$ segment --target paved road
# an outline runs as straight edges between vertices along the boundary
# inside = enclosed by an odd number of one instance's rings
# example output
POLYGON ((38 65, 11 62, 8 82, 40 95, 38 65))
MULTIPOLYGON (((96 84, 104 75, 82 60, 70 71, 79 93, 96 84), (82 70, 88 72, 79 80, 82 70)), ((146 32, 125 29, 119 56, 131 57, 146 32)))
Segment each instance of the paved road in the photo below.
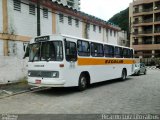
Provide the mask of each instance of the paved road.
POLYGON ((40 114, 44 113, 53 114, 61 113, 66 114, 75 113, 73 114, 86 113, 135 113, 159 113, 160 115, 160 70, 149 70, 147 75, 135 76, 131 76, 125 81, 120 81, 116 80, 102 83, 93 85, 87 90, 82 92, 78 92, 73 88, 64 88, 47 90, 38 92, 21 94, 0 100, 0 113, 13 113, 26 114, 33 113, 40 114))

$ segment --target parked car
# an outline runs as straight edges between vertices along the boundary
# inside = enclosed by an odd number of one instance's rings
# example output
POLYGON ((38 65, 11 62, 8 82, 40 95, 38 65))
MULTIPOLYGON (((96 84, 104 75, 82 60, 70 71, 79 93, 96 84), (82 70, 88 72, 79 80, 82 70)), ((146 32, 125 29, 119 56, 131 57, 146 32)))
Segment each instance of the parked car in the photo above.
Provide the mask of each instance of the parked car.
POLYGON ((138 75, 143 74, 145 75, 147 72, 147 71, 146 67, 144 63, 136 63, 134 66, 134 75, 138 75))
POLYGON ((155 66, 157 67, 156 68, 160 69, 160 64, 155 66))

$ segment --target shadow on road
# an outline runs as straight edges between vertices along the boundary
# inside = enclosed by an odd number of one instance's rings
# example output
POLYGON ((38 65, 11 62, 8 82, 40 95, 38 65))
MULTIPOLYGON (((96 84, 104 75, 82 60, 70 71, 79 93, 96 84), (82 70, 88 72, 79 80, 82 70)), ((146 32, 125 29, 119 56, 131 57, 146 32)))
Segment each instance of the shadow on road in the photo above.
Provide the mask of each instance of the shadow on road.
MULTIPOLYGON (((87 92, 87 90, 83 91, 78 91, 77 87, 60 87, 58 88, 52 88, 44 90, 42 90, 34 92, 36 94, 51 96, 62 96, 71 94, 78 93, 87 92)), ((132 80, 132 78, 128 78, 124 81, 123 81, 119 79, 115 79, 107 81, 100 82, 96 83, 90 85, 87 89, 92 90, 90 89, 95 89, 101 87, 112 84, 117 84, 119 82, 125 82, 129 80, 132 80)))

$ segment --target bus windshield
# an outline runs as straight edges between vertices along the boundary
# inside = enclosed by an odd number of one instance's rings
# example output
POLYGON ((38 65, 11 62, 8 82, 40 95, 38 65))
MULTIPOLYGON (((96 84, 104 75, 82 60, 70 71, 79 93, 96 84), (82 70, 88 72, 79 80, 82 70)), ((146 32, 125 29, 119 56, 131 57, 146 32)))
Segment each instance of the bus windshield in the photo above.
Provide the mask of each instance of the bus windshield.
POLYGON ((47 42, 43 42, 35 43, 30 45, 29 60, 30 62, 37 61, 62 61, 63 59, 63 53, 62 42, 60 41, 51 41, 47 42))

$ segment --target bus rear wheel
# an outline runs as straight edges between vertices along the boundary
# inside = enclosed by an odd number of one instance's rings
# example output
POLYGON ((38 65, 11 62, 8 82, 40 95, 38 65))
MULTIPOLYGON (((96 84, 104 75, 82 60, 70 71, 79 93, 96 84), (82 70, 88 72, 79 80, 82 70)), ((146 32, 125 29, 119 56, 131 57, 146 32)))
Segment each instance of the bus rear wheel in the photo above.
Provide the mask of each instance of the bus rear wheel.
POLYGON ((123 69, 122 72, 121 76, 121 80, 126 80, 127 74, 125 69, 123 69))
POLYGON ((87 87, 87 79, 85 75, 81 74, 79 78, 78 90, 81 91, 85 90, 87 87))

